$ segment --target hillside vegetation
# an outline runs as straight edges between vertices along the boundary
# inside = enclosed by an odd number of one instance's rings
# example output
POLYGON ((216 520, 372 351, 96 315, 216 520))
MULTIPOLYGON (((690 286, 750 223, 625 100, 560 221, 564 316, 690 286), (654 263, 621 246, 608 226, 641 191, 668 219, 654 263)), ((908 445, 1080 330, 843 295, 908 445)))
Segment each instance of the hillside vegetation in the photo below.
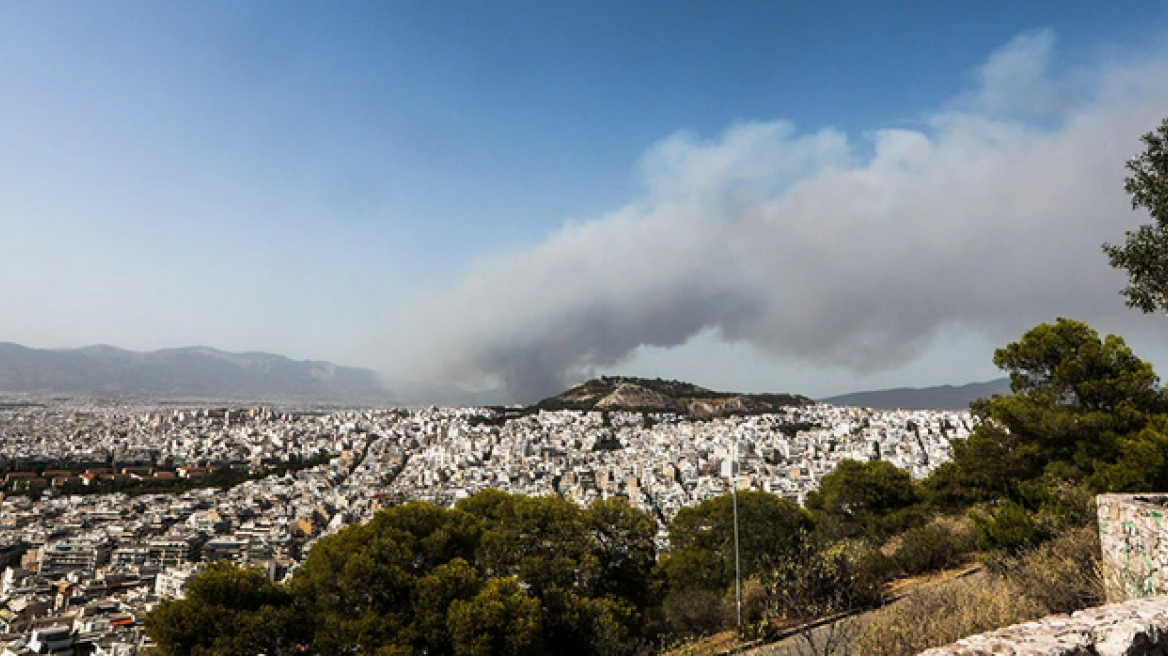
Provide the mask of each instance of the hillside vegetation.
POLYGON ((670 380, 606 376, 580 384, 559 395, 539 401, 534 407, 543 410, 573 410, 586 411, 599 410, 681 414, 696 418, 705 418, 719 416, 760 414, 781 412, 786 407, 807 405, 815 402, 805 396, 790 394, 749 394, 712 391, 686 382, 670 380))

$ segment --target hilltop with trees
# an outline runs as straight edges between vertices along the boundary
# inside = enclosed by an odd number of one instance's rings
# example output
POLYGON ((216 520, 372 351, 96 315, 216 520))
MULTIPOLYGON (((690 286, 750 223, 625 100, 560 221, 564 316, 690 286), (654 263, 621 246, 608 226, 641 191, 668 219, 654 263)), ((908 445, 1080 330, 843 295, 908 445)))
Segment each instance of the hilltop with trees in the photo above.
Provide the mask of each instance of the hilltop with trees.
POLYGON ((706 418, 714 416, 760 414, 780 412, 788 407, 812 404, 812 400, 804 396, 792 394, 749 394, 712 391, 693 384, 678 381, 615 376, 604 376, 580 384, 559 395, 539 401, 534 407, 543 410, 570 410, 587 411, 598 410, 681 414, 697 418, 706 418))

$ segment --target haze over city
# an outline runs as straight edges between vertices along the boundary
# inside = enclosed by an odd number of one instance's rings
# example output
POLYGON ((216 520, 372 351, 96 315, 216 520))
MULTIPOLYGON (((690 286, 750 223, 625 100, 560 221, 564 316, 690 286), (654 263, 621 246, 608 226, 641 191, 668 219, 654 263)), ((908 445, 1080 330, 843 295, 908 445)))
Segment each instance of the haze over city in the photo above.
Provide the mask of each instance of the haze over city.
POLYGON ((680 378, 718 389, 791 391, 819 397, 864 388, 957 383, 994 378, 991 352, 1037 323, 1067 315, 1123 337, 1163 371, 1168 362, 1163 321, 1123 307, 1123 275, 1109 268, 1100 248, 1146 220, 1123 192, 1124 163, 1168 108, 1168 10, 1161 2, 964 4, 912 3, 498 3, 12 3, 4 4, 0 41, 0 339, 46 349, 106 343, 139 351, 196 344, 371 367, 394 379, 506 389, 513 399, 528 401, 600 372, 680 378))

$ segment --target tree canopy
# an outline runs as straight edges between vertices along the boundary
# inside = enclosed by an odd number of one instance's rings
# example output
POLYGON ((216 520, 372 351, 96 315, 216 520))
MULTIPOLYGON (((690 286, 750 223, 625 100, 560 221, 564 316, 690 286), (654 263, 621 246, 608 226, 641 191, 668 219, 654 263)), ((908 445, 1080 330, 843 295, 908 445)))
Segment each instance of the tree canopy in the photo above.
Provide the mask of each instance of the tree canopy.
POLYGON ((644 612, 658 600, 654 519, 621 500, 605 500, 584 508, 556 497, 528 497, 490 490, 468 498, 453 509, 415 501, 381 511, 367 524, 353 526, 318 541, 286 587, 272 584, 261 571, 219 562, 193 580, 185 600, 167 602, 149 618, 147 629, 165 654, 403 654, 414 653, 463 655, 620 654, 636 645, 645 630, 644 612))
POLYGON ((1127 300, 1128 305, 1139 309, 1146 313, 1168 310, 1168 117, 1156 129, 1143 135, 1144 151, 1127 163, 1128 174, 1124 187, 1131 199, 1133 209, 1143 208, 1149 212, 1153 223, 1139 226, 1136 231, 1128 231, 1123 246, 1104 244, 1103 248, 1109 259, 1111 266, 1127 270, 1130 285, 1120 292, 1127 300))
POLYGON ((1025 483, 1039 479, 1091 482, 1100 492, 1112 488, 1104 478, 1119 479, 1114 467, 1129 453, 1132 440, 1140 439, 1151 420, 1165 410, 1165 400, 1151 365, 1138 358, 1119 336, 1110 335, 1105 338, 1081 322, 1060 318, 1053 324, 1042 324, 1026 332, 1021 340, 996 351, 993 362, 1010 375, 1012 395, 980 400, 971 406, 981 422, 968 439, 953 441, 953 463, 938 469, 926 483, 926 488, 944 488, 969 502, 1002 498, 1023 501, 1028 489, 1025 483))
POLYGON ((968 438, 952 441, 953 459, 935 470, 920 486, 924 497, 938 505, 963 509, 977 503, 971 514, 977 525, 981 549, 1018 551, 1055 534, 1064 526, 1091 520, 1090 500, 1095 492, 1168 491, 1168 407, 1152 366, 1137 357, 1119 336, 1101 336, 1082 322, 1061 318, 1052 324, 1041 324, 1024 333, 1022 339, 996 351, 993 362, 1010 375, 1012 395, 980 400, 971 405, 979 424, 968 438))
POLYGON ((860 462, 853 460, 843 460, 821 480, 818 490, 808 493, 805 504, 808 509, 817 513, 821 528, 834 537, 849 537, 864 533, 879 538, 908 528, 914 521, 911 510, 918 501, 916 487, 909 473, 885 461, 860 462))
POLYGON ((163 653, 178 656, 247 656, 259 653, 280 654, 298 653, 308 636, 302 630, 303 625, 297 618, 292 596, 285 589, 270 582, 264 572, 256 568, 240 567, 222 561, 213 564, 202 574, 191 579, 184 599, 165 601, 145 619, 145 628, 163 653))
MULTIPOLYGON (((725 494, 680 510, 668 529, 672 550, 663 566, 673 589, 725 590, 734 580, 733 501, 731 494, 725 494)), ((766 572, 775 562, 789 556, 801 546, 800 533, 812 530, 811 516, 793 501, 760 491, 745 490, 737 494, 741 572, 744 579, 766 572)))

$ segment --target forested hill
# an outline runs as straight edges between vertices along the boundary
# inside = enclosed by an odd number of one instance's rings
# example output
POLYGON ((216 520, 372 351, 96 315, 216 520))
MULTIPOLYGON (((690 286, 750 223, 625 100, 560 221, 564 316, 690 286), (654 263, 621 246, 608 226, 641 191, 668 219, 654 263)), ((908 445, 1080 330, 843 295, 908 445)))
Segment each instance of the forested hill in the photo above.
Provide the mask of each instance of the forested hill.
POLYGON ((792 394, 750 394, 712 391, 690 383, 668 380, 605 376, 582 383, 559 395, 542 400, 533 407, 544 410, 602 410, 644 412, 671 412, 700 418, 717 416, 773 413, 790 406, 799 406, 815 403, 809 397, 792 394))

